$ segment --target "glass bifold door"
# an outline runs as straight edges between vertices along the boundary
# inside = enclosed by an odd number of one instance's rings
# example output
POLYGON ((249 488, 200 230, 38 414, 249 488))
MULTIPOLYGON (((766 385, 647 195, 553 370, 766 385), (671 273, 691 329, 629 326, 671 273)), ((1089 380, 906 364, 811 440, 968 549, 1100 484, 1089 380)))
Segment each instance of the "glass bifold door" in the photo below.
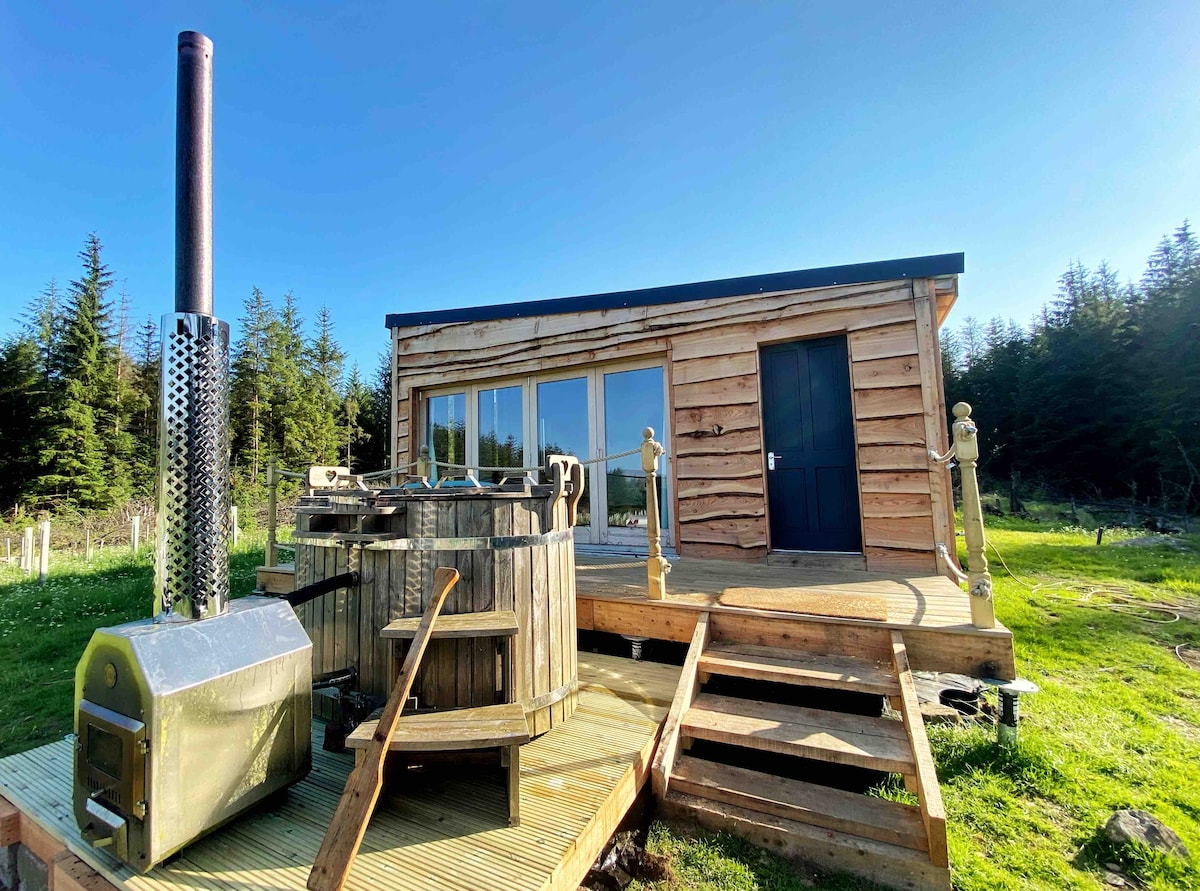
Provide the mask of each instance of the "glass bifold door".
MULTIPOLYGON (((547 454, 569 454, 584 460, 628 451, 641 445, 643 427, 653 427, 657 441, 667 443, 665 383, 662 364, 592 368, 553 376, 535 376, 498 383, 492 381, 424 392, 420 445, 428 445, 434 461, 473 468, 543 466, 547 454)), ((588 481, 579 510, 577 541, 592 543, 646 545, 645 475, 641 467, 640 454, 636 454, 588 465, 588 481)), ((664 542, 669 544, 669 475, 664 462, 660 462, 659 503, 664 542)), ((504 471, 477 471, 481 482, 498 482, 504 471)))

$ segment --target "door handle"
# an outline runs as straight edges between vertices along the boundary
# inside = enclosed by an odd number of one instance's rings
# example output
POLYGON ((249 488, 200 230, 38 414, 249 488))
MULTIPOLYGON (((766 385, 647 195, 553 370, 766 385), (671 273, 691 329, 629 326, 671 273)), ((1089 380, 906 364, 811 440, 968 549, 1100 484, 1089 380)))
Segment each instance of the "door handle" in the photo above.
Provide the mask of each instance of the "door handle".
POLYGON ((775 464, 777 455, 773 451, 769 451, 767 457, 768 470, 773 471, 776 469, 775 464))

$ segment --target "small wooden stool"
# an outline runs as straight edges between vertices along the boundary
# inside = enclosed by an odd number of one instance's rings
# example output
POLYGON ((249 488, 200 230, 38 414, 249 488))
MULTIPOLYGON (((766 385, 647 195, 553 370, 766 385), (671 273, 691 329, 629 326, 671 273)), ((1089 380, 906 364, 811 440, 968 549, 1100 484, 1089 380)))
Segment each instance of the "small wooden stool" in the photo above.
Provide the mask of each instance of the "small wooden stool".
MULTIPOLYGON (((434 626, 430 639, 477 638, 490 637, 503 639, 503 694, 507 701, 500 704, 405 715, 400 718, 388 751, 417 752, 433 752, 499 748, 505 769, 509 823, 513 826, 519 825, 520 747, 531 739, 522 704, 513 702, 514 686, 512 679, 511 640, 519 631, 514 611, 490 611, 441 616, 434 626)), ((356 763, 374 733, 377 721, 374 715, 347 736, 346 747, 356 750, 356 763)), ((416 632, 420 620, 411 618, 393 621, 380 631, 382 637, 401 641, 411 639, 416 632)))

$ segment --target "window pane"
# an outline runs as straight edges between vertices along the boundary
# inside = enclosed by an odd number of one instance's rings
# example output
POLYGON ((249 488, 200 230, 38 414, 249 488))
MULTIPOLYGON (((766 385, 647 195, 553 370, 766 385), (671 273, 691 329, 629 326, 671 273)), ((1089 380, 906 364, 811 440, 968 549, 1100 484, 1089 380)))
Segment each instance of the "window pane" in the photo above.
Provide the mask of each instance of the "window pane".
MULTIPOLYGON (((523 467, 523 395, 521 386, 496 389, 480 390, 478 396, 479 466, 523 467)), ((479 477, 481 481, 499 482, 504 474, 500 472, 480 472, 479 477)))
MULTIPOLYGON (((656 439, 661 441, 663 430, 663 372, 661 367, 604 374, 605 434, 605 454, 624 452, 641 444, 643 427, 654 428, 656 439)), ((645 476, 641 467, 640 454, 636 454, 607 462, 606 481, 608 500, 608 526, 613 527, 646 527, 645 476)), ((663 479, 660 471, 658 483, 660 525, 667 526, 663 479)))
MULTIPOLYGON (((463 464, 466 458, 465 411, 466 401, 464 393, 431 397, 426 400, 426 420, 424 444, 429 446, 431 460, 452 464, 463 464)), ((434 476, 440 475, 440 470, 435 470, 434 476)))
MULTIPOLYGON (((586 377, 539 383, 537 389, 538 463, 544 467, 547 454, 573 455, 582 459, 587 458, 588 438, 588 398, 586 377)), ((586 487, 578 506, 577 526, 590 525, 590 491, 586 487)))

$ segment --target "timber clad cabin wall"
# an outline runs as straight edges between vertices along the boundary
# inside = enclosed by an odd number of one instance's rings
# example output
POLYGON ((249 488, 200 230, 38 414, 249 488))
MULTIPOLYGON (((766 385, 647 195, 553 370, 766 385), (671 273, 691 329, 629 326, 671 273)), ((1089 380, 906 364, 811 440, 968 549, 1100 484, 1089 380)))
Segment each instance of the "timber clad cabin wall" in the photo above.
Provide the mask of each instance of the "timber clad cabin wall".
POLYGON ((633 359, 663 358, 673 437, 667 444, 676 509, 672 513, 677 549, 682 556, 750 560, 764 559, 768 550, 768 524, 760 405, 759 348, 766 344, 839 334, 847 335, 851 368, 864 551, 869 569, 936 573, 935 542, 947 542, 953 554, 948 470, 932 466, 926 451, 948 447, 937 330, 956 294, 954 278, 892 281, 492 321, 447 323, 392 329, 395 374, 395 463, 406 463, 416 458, 419 391, 633 359))

